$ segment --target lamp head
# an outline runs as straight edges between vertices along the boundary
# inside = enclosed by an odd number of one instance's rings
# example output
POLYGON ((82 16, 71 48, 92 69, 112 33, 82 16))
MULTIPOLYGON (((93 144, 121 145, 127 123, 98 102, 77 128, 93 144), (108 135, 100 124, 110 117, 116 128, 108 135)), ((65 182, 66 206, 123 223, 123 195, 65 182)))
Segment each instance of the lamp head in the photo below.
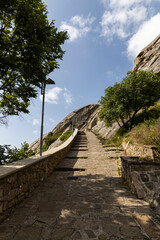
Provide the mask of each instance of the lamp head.
POLYGON ((50 78, 48 78, 45 82, 45 84, 55 84, 55 81, 50 78))

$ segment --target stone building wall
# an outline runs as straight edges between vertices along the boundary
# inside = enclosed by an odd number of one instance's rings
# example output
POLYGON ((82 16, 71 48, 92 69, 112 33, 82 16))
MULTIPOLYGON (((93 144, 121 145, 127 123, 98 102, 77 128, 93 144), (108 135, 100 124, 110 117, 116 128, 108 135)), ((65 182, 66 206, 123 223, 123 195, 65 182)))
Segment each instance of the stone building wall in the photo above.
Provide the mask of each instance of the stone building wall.
POLYGON ((63 144, 61 146, 45 152, 42 157, 37 156, 19 161, 13 163, 8 165, 0 166, 0 222, 4 220, 10 213, 15 205, 19 203, 27 197, 37 186, 53 172, 55 168, 61 161, 65 157, 77 135, 77 129, 72 136, 63 144))

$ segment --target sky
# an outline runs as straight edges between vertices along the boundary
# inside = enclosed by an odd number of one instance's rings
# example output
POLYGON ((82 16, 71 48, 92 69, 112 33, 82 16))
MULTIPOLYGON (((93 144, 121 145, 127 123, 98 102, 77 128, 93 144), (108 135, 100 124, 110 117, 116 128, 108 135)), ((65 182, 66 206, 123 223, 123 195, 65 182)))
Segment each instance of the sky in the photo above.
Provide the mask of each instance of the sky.
MULTIPOLYGON (((75 110, 86 105, 98 103, 101 97, 104 96, 104 91, 108 86, 112 86, 116 82, 120 82, 133 67, 133 61, 140 51, 154 39, 160 32, 159 28, 160 24, 160 0, 64 0, 44 0, 47 7, 49 21, 55 20, 55 25, 59 31, 67 31, 69 38, 62 47, 66 52, 60 64, 60 68, 51 73, 49 77, 54 80, 56 84, 47 86, 46 91, 45 106, 44 133, 50 132, 58 123, 70 113, 75 110)), ((21 114, 21 117, 13 116, 9 117, 8 126, 0 125, 0 145, 7 144, 18 147, 25 141, 30 144, 40 137, 40 133, 42 102, 39 90, 39 96, 35 99, 31 99, 30 114, 21 114)))

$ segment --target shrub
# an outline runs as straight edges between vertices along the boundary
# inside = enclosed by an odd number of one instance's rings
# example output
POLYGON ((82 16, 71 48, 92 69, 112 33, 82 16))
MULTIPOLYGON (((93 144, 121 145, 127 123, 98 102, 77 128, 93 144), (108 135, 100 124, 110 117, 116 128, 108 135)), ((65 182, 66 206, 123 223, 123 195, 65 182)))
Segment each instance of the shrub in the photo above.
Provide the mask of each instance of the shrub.
POLYGON ((60 137, 62 133, 58 133, 54 135, 53 134, 51 131, 46 138, 45 141, 45 142, 42 148, 42 150, 43 152, 48 150, 49 146, 54 142, 60 137))
POLYGON ((112 123, 116 121, 120 127, 125 127, 127 130, 132 128, 135 123, 135 117, 137 113, 141 110, 143 110, 155 105, 156 101, 160 100, 160 77, 155 74, 151 71, 150 72, 142 71, 135 72, 133 71, 129 71, 121 83, 115 83, 114 86, 105 89, 105 96, 101 98, 100 103, 102 107, 99 114, 101 120, 104 120, 109 127, 112 123))
POLYGON ((60 140, 64 142, 65 141, 72 135, 72 130, 68 130, 70 131, 66 131, 60 138, 60 140))
POLYGON ((0 163, 1 165, 6 163, 10 163, 27 158, 34 155, 35 153, 34 154, 33 150, 29 150, 29 144, 25 142, 21 144, 21 148, 19 149, 15 147, 13 148, 10 147, 10 145, 6 145, 0 146, 0 163))

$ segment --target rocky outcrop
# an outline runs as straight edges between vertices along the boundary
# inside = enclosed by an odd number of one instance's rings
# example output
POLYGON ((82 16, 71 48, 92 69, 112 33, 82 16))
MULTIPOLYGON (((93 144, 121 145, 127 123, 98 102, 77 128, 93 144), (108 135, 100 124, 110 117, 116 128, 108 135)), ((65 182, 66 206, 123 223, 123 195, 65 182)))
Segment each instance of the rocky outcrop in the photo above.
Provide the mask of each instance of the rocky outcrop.
MULTIPOLYGON (((91 117, 92 119, 92 114, 94 117, 94 113, 97 112, 98 108, 99 108, 99 104, 92 104, 83 107, 79 109, 74 111, 67 116, 51 131, 53 133, 51 134, 63 133, 67 131, 72 129, 72 123, 74 128, 79 128, 77 129, 82 130, 88 128, 88 123, 90 119, 91 117)), ((35 151, 37 150, 38 152, 40 145, 40 139, 38 139, 30 145, 30 149, 34 150, 35 151)), ((53 143, 52 147, 56 147, 58 143, 59 146, 60 144, 59 139, 58 142, 53 143)), ((45 140, 49 134, 50 133, 48 133, 43 136, 44 143, 45 141, 45 140)))
POLYGON ((137 57, 135 58, 134 63, 133 71, 144 70, 144 71, 148 71, 152 70, 159 75, 160 75, 160 35, 158 35, 156 39, 155 39, 139 53, 137 57))
MULTIPOLYGON (((98 104, 90 104, 72 112, 66 117, 52 130, 52 134, 63 133, 67 131, 72 129, 72 123, 74 128, 78 128, 79 130, 83 130, 87 129, 98 132, 102 137, 102 138, 107 139, 114 135, 115 133, 119 128, 119 127, 116 123, 112 125, 114 126, 107 128, 104 121, 100 121, 99 116, 98 118, 98 113, 100 109, 100 105, 98 104)), ((40 139, 38 139, 30 145, 30 149, 34 150, 35 151, 39 151, 40 145, 40 139)), ((61 142, 58 138, 58 140, 51 145, 50 145, 49 149, 59 146, 61 142)), ((50 133, 46 133, 43 138, 44 142, 47 137, 50 133)))

